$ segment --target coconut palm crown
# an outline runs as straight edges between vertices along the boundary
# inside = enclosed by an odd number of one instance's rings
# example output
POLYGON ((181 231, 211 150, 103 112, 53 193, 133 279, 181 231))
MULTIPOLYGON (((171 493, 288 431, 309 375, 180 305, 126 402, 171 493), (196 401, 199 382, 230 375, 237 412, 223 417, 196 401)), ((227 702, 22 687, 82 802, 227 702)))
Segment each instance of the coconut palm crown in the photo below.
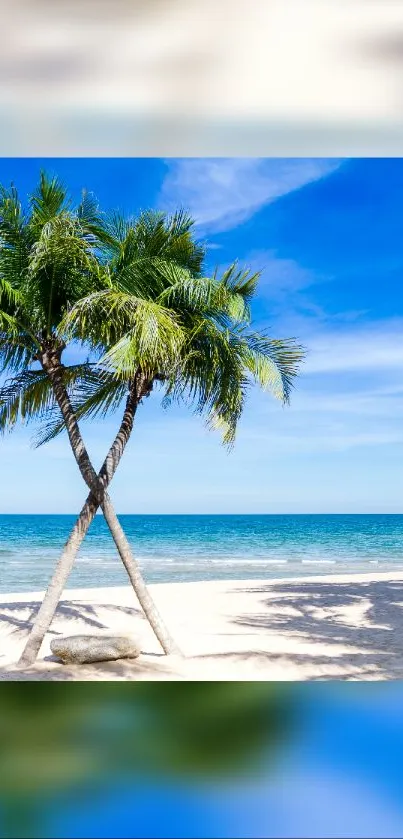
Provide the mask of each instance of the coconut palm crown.
POLYGON ((205 414, 209 423, 222 428, 225 442, 232 443, 249 387, 254 381, 284 402, 289 402, 291 389, 304 351, 293 339, 276 339, 251 327, 251 305, 259 277, 234 264, 222 272, 205 276, 205 248, 193 240, 193 220, 182 211, 169 218, 162 213, 146 212, 129 222, 117 214, 103 218, 91 196, 86 195, 74 211, 60 182, 42 175, 39 187, 31 199, 29 212, 24 214, 15 189, 1 191, 0 206, 0 368, 15 374, 0 391, 0 428, 12 428, 19 418, 46 420, 37 442, 44 442, 63 430, 63 422, 54 419, 54 398, 46 374, 33 363, 47 353, 61 355, 68 339, 78 340, 99 357, 97 365, 88 362, 63 369, 64 380, 74 400, 78 416, 84 417, 118 408, 127 390, 127 384, 140 369, 150 391, 157 382, 163 389, 165 405, 174 399, 190 401, 196 411, 205 414))
MULTIPOLYGON (((164 406, 176 399, 191 405, 197 413, 204 414, 210 426, 221 428, 225 444, 232 444, 250 385, 256 383, 286 404, 289 400, 294 380, 304 353, 294 339, 276 339, 251 327, 251 305, 259 277, 234 263, 223 271, 206 276, 204 269, 204 248, 194 245, 191 235, 194 221, 181 211, 171 219, 160 213, 146 212, 131 224, 115 215, 106 226, 107 237, 104 281, 106 287, 77 301, 63 318, 61 329, 66 338, 79 340, 100 356, 99 386, 77 406, 78 415, 84 417, 116 407, 127 383, 140 371, 148 384, 148 392, 157 384, 162 388, 164 406), (175 248, 170 254, 170 240, 173 235, 175 248)), ((54 427, 47 430, 52 437, 62 426, 54 427)))

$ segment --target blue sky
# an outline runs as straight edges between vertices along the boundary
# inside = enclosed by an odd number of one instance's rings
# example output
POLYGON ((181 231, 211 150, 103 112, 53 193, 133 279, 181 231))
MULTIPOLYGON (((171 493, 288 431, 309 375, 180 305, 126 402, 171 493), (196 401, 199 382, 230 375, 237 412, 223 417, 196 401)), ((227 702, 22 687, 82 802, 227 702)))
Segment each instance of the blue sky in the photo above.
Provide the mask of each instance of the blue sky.
MULTIPOLYGON (((182 407, 163 412, 155 395, 140 410, 130 445, 113 483, 113 496, 118 512, 224 512, 403 512, 403 283, 403 215, 401 207, 403 160, 393 159, 277 159, 63 159, 1 159, 0 183, 14 182, 23 198, 34 187, 41 167, 58 174, 77 198, 83 186, 94 192, 104 208, 118 208, 130 214, 147 207, 169 209, 181 205, 189 209, 197 220, 200 237, 209 241, 208 266, 226 265, 235 258, 263 271, 253 316, 257 324, 269 328, 276 337, 297 336, 308 348, 308 356, 289 407, 284 408, 266 394, 252 393, 239 429, 236 447, 229 455, 221 446, 218 436, 206 431, 201 421, 182 407)), ((0 512, 76 512, 85 496, 85 489, 64 437, 35 452, 30 445, 33 429, 25 427, 0 441, 1 468, 0 512)), ((101 463, 119 421, 116 415, 105 422, 86 424, 82 430, 95 463, 101 463)))

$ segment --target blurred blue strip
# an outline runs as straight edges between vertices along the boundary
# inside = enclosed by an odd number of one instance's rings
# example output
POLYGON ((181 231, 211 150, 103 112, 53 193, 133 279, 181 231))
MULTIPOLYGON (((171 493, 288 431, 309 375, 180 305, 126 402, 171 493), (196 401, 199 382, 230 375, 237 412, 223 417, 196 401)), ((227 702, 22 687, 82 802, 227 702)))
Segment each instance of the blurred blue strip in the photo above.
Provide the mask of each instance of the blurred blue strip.
POLYGON ((401 683, 385 684, 325 683, 293 686, 299 701, 300 721, 291 744, 284 750, 280 762, 259 776, 245 777, 242 782, 229 779, 225 782, 204 784, 168 779, 150 783, 119 781, 113 777, 102 793, 59 803, 51 819, 52 835, 59 837, 155 837, 264 837, 365 837, 403 837, 402 767, 403 725, 402 713, 403 687, 401 683))

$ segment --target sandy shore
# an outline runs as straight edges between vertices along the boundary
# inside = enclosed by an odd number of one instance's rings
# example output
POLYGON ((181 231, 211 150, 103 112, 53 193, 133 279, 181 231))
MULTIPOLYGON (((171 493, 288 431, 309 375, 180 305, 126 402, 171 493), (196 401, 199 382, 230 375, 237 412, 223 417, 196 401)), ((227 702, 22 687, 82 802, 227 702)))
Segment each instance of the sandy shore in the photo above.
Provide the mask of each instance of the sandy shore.
POLYGON ((182 650, 184 659, 162 656, 157 642, 142 614, 130 587, 66 590, 50 632, 45 640, 36 667, 21 671, 15 667, 32 619, 39 605, 42 592, 0 595, 0 680, 328 680, 379 680, 403 678, 403 580, 401 575, 380 573, 364 575, 333 575, 287 580, 263 580, 165 584, 151 585, 150 589, 159 609, 182 650), (96 633, 108 630, 132 634, 140 643, 143 652, 139 659, 86 666, 64 666, 56 662, 51 655, 49 642, 57 634, 96 633))

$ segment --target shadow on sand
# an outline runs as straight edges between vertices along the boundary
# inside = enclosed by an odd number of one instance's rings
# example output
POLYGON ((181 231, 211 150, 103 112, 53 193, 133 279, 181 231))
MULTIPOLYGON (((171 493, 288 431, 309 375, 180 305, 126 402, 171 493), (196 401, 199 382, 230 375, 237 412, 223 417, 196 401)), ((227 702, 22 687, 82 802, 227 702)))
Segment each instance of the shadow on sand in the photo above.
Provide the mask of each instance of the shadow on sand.
MULTIPOLYGON (((134 617, 145 617, 140 609, 109 604, 98 604, 94 606, 78 601, 67 600, 59 602, 54 619, 61 618, 65 620, 78 621, 89 627, 102 630, 108 629, 107 625, 100 621, 97 613, 99 609, 106 609, 111 612, 134 617)), ((28 634, 40 607, 40 601, 0 602, 0 624, 14 628, 28 634), (18 613, 30 611, 29 617, 21 618, 18 613)), ((59 633, 51 628, 49 632, 57 635, 59 633)))
POLYGON ((266 584, 233 590, 246 595, 262 595, 260 611, 234 617, 233 624, 253 631, 252 651, 219 653, 202 657, 218 660, 230 660, 234 663, 254 660, 260 666, 275 664, 293 665, 300 668, 301 679, 318 680, 334 679, 339 680, 357 679, 370 680, 403 678, 403 581, 337 582, 289 582, 266 584), (303 653, 295 652, 274 653, 258 649, 260 638, 267 633, 280 635, 318 645, 318 652, 303 653), (349 607, 364 606, 359 619, 354 619, 354 609, 349 613, 349 607), (324 654, 323 645, 331 645, 332 653, 324 654))

